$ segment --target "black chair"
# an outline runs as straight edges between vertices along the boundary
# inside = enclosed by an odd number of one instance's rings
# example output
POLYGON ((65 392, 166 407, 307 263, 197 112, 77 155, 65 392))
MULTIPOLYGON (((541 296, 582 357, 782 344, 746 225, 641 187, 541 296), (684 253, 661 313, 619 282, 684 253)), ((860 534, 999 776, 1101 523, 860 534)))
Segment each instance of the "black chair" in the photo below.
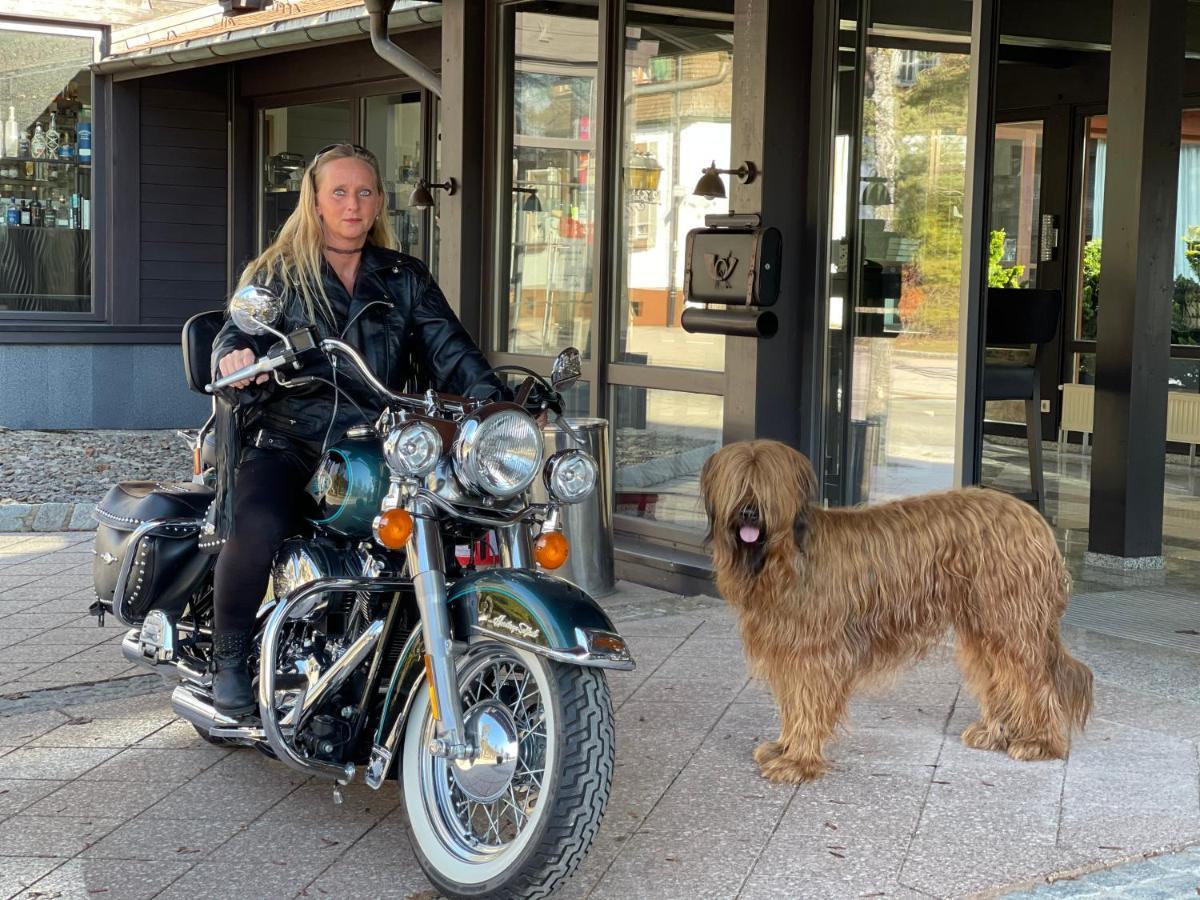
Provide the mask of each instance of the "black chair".
POLYGON ((1007 288, 988 288, 985 339, 986 347, 1020 347, 1033 350, 1032 363, 984 363, 983 400, 1024 400, 1031 484, 1037 509, 1044 513, 1045 494, 1041 447, 1041 419, 1040 366, 1043 349, 1056 336, 1062 308, 1062 293, 1058 290, 1007 288))

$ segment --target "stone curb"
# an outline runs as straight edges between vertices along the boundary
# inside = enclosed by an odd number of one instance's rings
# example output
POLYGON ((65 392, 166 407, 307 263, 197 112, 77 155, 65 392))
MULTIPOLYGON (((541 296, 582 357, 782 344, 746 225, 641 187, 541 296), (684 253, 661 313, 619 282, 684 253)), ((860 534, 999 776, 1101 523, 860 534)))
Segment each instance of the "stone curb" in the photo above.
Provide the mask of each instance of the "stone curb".
POLYGON ((62 502, 37 503, 33 504, 13 503, 0 504, 0 533, 87 531, 95 530, 97 524, 92 516, 96 501, 74 503, 62 502))

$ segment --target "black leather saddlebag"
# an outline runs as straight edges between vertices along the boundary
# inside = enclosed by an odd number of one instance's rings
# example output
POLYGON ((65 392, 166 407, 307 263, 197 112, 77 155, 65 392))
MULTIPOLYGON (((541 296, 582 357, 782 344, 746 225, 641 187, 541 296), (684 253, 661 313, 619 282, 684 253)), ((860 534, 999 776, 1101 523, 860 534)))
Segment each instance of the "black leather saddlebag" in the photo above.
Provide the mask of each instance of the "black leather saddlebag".
POLYGON ((205 486, 188 483, 124 482, 112 487, 96 509, 97 527, 94 564, 94 582, 98 599, 110 606, 119 619, 129 625, 138 625, 152 607, 177 616, 208 573, 215 557, 198 552, 197 544, 198 528, 193 525, 161 526, 146 534, 134 544, 135 533, 145 522, 167 519, 201 520, 212 500, 214 490, 205 486), (117 581, 127 554, 134 554, 123 597, 114 597, 117 581))

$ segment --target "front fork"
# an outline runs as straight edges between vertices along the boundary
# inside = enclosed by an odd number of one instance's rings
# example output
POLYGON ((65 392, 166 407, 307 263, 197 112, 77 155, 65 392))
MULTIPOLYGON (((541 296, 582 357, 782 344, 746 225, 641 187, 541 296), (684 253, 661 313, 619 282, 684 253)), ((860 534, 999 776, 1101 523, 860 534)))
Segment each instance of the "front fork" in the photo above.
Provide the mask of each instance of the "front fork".
MULTIPOLYGON (((472 759, 476 750, 472 738, 466 731, 457 676, 456 658, 466 648, 454 642, 449 619, 444 550, 440 532, 438 511, 430 500, 413 496, 406 505, 413 518, 413 529, 407 549, 406 570, 412 581, 426 644, 426 674, 431 683, 431 698, 437 724, 437 735, 429 748, 432 755, 460 759, 472 759)), ((534 565, 529 529, 523 522, 496 528, 502 564, 506 567, 532 569, 534 565)))

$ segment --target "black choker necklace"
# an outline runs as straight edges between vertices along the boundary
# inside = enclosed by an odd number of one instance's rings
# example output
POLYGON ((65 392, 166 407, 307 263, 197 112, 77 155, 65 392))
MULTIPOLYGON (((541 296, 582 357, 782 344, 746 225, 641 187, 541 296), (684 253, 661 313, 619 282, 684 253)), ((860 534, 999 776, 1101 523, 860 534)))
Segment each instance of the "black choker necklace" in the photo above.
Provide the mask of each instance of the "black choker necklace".
POLYGON ((339 248, 326 245, 325 250, 331 252, 350 255, 361 253, 363 248, 347 249, 339 248))

